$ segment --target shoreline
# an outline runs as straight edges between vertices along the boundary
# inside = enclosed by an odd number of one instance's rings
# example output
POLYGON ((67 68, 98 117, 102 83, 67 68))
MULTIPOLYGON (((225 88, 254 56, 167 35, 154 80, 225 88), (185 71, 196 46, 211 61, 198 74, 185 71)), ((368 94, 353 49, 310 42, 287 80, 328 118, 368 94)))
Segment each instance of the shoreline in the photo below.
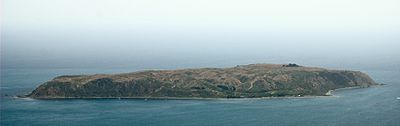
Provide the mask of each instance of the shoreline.
POLYGON ((332 97, 330 96, 322 95, 314 96, 311 95, 307 96, 293 96, 273 97, 256 97, 252 98, 248 97, 238 98, 222 98, 224 97, 218 98, 212 98, 192 97, 81 97, 83 98, 77 97, 58 97, 44 98, 40 98, 22 97, 14 97, 12 98, 24 99, 28 99, 47 100, 90 100, 109 99, 124 100, 128 99, 137 100, 244 100, 263 99, 299 99, 308 98, 327 97, 332 97))
POLYGON ((325 92, 325 96, 335 96, 333 93, 340 91, 347 90, 357 89, 366 88, 375 87, 379 86, 383 86, 386 84, 376 84, 378 85, 373 85, 366 87, 359 86, 349 87, 339 88, 331 90, 329 90, 326 94, 325 92))
POLYGON ((140 100, 242 100, 263 99, 299 99, 308 98, 329 97, 338 97, 332 93, 334 93, 339 91, 356 89, 373 87, 380 86, 384 86, 381 84, 377 84, 379 85, 375 85, 367 87, 362 87, 358 86, 352 87, 347 87, 330 90, 323 95, 312 95, 296 96, 292 96, 272 97, 253 97, 231 98, 217 97, 213 98, 195 97, 58 97, 38 98, 34 98, 23 96, 14 96, 13 98, 27 99, 48 100, 80 100, 78 99, 84 100, 88 100, 109 99, 119 99, 117 100, 124 99, 130 99, 135 100, 133 99, 140 100))

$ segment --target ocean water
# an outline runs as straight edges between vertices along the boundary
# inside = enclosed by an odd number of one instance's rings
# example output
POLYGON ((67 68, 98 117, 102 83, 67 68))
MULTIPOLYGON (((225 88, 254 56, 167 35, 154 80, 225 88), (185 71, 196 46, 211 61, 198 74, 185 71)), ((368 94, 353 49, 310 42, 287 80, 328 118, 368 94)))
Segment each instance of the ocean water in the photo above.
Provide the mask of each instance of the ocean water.
POLYGON ((12 98, 12 96, 27 93, 40 84, 56 76, 66 74, 80 74, 111 73, 135 71, 134 69, 31 69, 2 69, 1 74, 1 118, 0 122, 1 126, 23 126, 27 125, 40 126, 50 125, 57 126, 67 126, 94 125, 99 126, 122 125, 149 126, 203 126, 207 125, 214 126, 226 125, 233 126, 258 126, 262 125, 285 126, 400 126, 400 100, 396 99, 400 96, 400 71, 383 71, 375 70, 365 71, 377 81, 388 85, 359 89, 343 90, 334 92, 335 96, 325 97, 293 98, 255 99, 229 99, 207 100, 153 100, 123 99, 71 100, 41 100, 12 98))

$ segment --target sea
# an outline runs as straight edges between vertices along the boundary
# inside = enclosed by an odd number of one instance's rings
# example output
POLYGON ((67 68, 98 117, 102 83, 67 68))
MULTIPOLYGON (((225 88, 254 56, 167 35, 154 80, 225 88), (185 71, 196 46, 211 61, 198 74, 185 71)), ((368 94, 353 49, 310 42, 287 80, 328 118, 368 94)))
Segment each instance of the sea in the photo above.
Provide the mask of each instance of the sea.
POLYGON ((367 73, 376 81, 386 85, 367 88, 341 90, 333 92, 333 96, 294 98, 278 98, 236 99, 180 100, 129 99, 85 99, 63 100, 41 100, 21 98, 16 98, 13 96, 27 94, 40 84, 57 76, 64 75, 131 72, 136 70, 130 69, 99 69, 49 68, 39 69, 31 68, 27 69, 13 68, 5 68, 1 70, 1 107, 0 126, 91 126, 118 126, 122 125, 137 126, 400 126, 400 71, 394 70, 362 70, 367 73))

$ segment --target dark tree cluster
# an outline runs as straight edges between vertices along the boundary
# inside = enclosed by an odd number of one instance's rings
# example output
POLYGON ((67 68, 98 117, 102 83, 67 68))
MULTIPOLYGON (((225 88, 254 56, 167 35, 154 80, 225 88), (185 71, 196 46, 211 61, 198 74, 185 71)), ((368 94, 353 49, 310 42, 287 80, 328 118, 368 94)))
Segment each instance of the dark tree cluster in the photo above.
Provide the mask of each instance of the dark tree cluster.
POLYGON ((301 67, 299 65, 292 63, 294 64, 290 63, 286 65, 283 65, 283 67, 301 67))

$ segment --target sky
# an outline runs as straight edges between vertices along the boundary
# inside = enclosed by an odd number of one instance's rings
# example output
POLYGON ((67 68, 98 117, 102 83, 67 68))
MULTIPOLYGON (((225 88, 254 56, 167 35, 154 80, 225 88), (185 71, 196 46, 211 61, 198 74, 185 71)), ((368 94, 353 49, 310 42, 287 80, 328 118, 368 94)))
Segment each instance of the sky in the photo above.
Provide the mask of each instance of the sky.
POLYGON ((371 69, 379 68, 394 69, 399 69, 400 55, 400 1, 396 0, 281 0, 277 1, 265 0, 118 0, 1 0, 1 68, 120 68, 131 67, 147 69, 166 69, 192 67, 221 67, 253 63, 294 63, 317 66, 340 67, 361 67, 371 69))

